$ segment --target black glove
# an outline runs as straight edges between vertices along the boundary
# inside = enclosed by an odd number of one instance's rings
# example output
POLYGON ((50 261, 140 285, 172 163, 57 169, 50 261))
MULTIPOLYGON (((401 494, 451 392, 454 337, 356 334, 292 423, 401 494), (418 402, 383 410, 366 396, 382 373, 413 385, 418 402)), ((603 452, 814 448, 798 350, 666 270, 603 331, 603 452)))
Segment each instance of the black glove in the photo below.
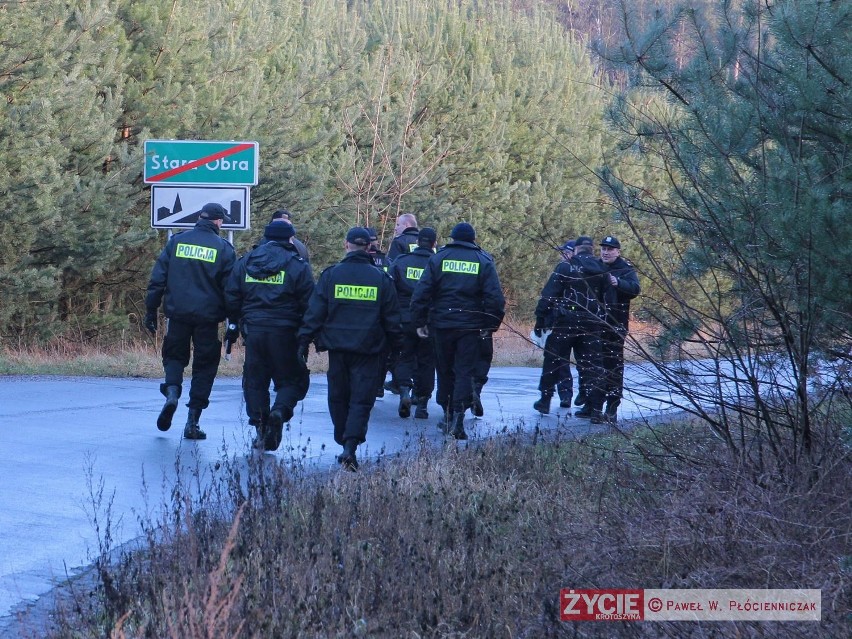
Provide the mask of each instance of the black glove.
POLYGON ((148 330, 153 334, 156 334, 158 327, 158 314, 157 309, 152 309, 148 308, 144 320, 144 327, 148 330))
POLYGON ((307 363, 309 352, 310 342, 300 341, 298 347, 297 356, 302 365, 307 368, 307 363))
POLYGON ((536 337, 542 337, 545 327, 543 318, 536 317, 535 325, 533 330, 536 337))
POLYGON ((236 343, 240 335, 238 323, 228 320, 227 327, 224 336, 224 341, 228 344, 232 345, 236 343))
POLYGON ((491 329, 480 329, 479 333, 479 337, 483 339, 484 339, 490 338, 494 331, 491 329))

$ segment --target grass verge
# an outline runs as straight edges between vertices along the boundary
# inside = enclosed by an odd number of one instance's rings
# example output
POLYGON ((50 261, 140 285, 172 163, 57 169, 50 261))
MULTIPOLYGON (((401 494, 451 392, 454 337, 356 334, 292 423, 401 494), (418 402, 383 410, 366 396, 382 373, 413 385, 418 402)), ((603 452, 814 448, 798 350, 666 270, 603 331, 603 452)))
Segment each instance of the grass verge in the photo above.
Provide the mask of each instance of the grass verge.
POLYGON ((98 587, 75 591, 57 607, 52 628, 37 635, 59 639, 90 637, 412 637, 597 637, 846 637, 851 635, 852 519, 851 473, 847 450, 825 465, 820 479, 794 486, 763 481, 722 462, 726 457, 718 442, 689 423, 575 440, 562 433, 511 436, 460 447, 430 448, 394 461, 368 464, 364 472, 317 474, 268 456, 223 460, 222 480, 202 487, 196 475, 181 478, 159 520, 145 522, 145 548, 110 557, 107 551, 98 563, 98 587), (703 623, 560 622, 558 606, 559 589, 568 588, 821 588, 822 623, 741 622, 703 623))

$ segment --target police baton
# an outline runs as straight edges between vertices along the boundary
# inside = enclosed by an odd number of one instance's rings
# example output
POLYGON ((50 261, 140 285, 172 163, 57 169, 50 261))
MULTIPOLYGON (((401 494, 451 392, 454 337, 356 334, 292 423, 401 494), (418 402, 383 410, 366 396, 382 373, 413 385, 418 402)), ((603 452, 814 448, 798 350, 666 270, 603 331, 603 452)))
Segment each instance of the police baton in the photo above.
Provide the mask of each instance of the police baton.
MULTIPOLYGON (((224 343, 225 351, 224 360, 229 362, 231 358, 232 344, 231 340, 226 338, 224 343)), ((227 333, 229 334, 237 328, 236 324, 229 324, 227 328, 227 333)))

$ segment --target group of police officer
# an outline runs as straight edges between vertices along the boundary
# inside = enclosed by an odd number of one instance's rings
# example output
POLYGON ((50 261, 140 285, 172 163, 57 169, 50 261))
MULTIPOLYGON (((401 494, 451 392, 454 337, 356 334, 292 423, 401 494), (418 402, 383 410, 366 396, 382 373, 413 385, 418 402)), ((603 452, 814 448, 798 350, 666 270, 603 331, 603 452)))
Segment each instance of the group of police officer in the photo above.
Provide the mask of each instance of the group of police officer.
POLYGON ((533 407, 542 414, 549 414, 554 391, 558 391, 561 408, 570 408, 573 389, 569 361, 572 351, 577 365, 579 389, 575 404, 582 407, 574 416, 589 419, 592 423, 615 422, 623 391, 624 347, 628 329, 630 301, 641 292, 636 268, 621 256, 621 246, 618 238, 608 235, 600 241, 600 259, 594 256, 594 243, 591 237, 582 236, 561 246, 562 258, 545 285, 535 311, 535 335, 540 338, 547 336, 544 346, 544 357, 539 387, 541 395, 533 407))
POLYGON ((156 334, 160 305, 169 321, 162 349, 165 380, 160 389, 166 400, 156 422, 161 431, 169 430, 183 389, 183 372, 193 352, 185 439, 206 439, 199 425, 200 414, 208 405, 222 345, 218 338, 218 324, 228 318, 224 339, 229 346, 242 336, 246 353, 242 381, 249 423, 256 428, 255 448, 272 451, 279 447, 284 425, 292 418, 297 403, 306 396, 310 380, 307 361, 310 344, 328 353, 328 404, 336 442, 344 448, 337 461, 347 469, 357 469, 356 448, 365 441, 370 412, 390 366, 402 418, 415 406, 415 418, 428 418, 427 405, 437 380, 436 402, 445 410, 438 427, 455 439, 466 439, 463 416, 468 408, 482 415, 478 394, 491 362, 490 336, 502 322, 506 304, 492 258, 476 244, 473 226, 461 222, 451 231, 452 242, 438 251, 435 229, 418 229, 414 215, 400 215, 388 256, 379 250, 375 232, 370 228, 351 227, 344 240, 345 257, 314 280, 305 246, 294 238, 296 231, 286 211, 276 211, 259 244, 238 260, 232 245, 218 235, 223 222, 231 222, 223 206, 211 202, 203 206, 194 229, 171 236, 153 268, 146 297, 145 327, 156 334))

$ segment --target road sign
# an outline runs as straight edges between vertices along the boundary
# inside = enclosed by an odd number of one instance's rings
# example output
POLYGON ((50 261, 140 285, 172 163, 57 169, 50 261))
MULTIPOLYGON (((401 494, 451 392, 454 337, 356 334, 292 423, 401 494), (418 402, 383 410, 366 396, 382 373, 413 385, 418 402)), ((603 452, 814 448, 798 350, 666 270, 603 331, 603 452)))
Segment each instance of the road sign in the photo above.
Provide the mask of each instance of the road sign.
POLYGON ((258 164, 259 148, 257 142, 214 141, 146 140, 144 144, 144 182, 150 184, 191 185, 251 186, 258 184, 258 164))
POLYGON ((250 207, 249 186, 239 187, 214 186, 204 187, 170 186, 154 185, 151 190, 151 228, 192 228, 198 220, 198 213, 204 204, 214 202, 223 206, 233 220, 233 223, 222 223, 222 230, 245 230, 250 228, 250 207))

